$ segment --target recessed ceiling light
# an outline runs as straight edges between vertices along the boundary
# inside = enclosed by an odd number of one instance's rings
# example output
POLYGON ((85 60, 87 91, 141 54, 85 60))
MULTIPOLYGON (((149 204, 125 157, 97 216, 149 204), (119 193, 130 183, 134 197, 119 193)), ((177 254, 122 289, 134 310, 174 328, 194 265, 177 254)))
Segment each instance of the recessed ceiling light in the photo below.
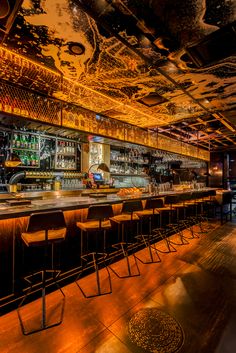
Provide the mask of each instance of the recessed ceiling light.
POLYGON ((85 48, 83 44, 75 42, 70 42, 69 44, 68 42, 68 47, 70 52, 75 55, 81 55, 85 52, 85 48))

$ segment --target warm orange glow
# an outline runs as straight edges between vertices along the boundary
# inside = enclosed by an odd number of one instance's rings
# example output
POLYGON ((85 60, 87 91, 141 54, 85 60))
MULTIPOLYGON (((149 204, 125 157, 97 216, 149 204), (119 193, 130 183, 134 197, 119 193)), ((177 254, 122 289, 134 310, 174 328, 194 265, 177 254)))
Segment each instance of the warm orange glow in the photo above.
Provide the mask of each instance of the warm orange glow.
POLYGON ((41 69, 49 72, 57 76, 61 76, 61 74, 56 72, 53 70, 34 61, 29 59, 28 58, 24 56, 14 52, 8 49, 4 48, 1 45, 0 47, 0 56, 4 57, 5 56, 4 52, 12 57, 18 58, 18 59, 22 60, 22 65, 25 61, 25 63, 29 63, 36 66, 37 67, 41 69))
POLYGON ((162 39, 161 38, 157 38, 153 43, 160 49, 164 49, 168 50, 168 49, 163 43, 162 39))
MULTIPOLYGON (((57 125, 61 125, 61 109, 63 109, 63 117, 62 126, 113 138, 150 147, 206 160, 209 160, 209 152, 182 142, 162 135, 158 135, 154 132, 142 129, 138 126, 131 125, 132 121, 140 117, 141 121, 150 121, 154 117, 153 113, 147 114, 145 108, 139 110, 133 106, 112 98, 92 88, 68 78, 64 78, 62 82, 62 95, 65 90, 64 99, 77 101, 77 97, 82 96, 80 104, 86 103, 84 107, 93 111, 91 103, 101 105, 102 103, 104 108, 113 106, 111 111, 116 110, 116 106, 119 106, 120 114, 114 116, 121 121, 120 123, 110 117, 106 118, 102 117, 102 123, 97 121, 95 113, 84 111, 78 106, 74 105, 70 107, 65 108, 56 101, 51 100, 52 105, 45 105, 44 101, 39 101, 39 97, 31 93, 30 98, 28 93, 23 89, 6 85, 5 89, 9 102, 0 101, 0 109, 10 113, 12 113, 36 120, 50 123, 57 125), (15 96, 17 96, 19 107, 15 107, 15 96), (83 97, 87 97, 84 102, 83 97), (41 103, 36 105, 36 101, 41 103), (6 110, 10 107, 10 111, 6 110), (81 124, 77 124, 81 121, 81 124)), ((31 64, 35 70, 40 69, 51 74, 56 78, 60 78, 60 75, 52 70, 45 67, 7 49, 0 47, 0 56, 10 56, 7 61, 15 63, 19 68, 31 64)), ((155 113, 155 120, 163 123, 165 119, 165 114, 155 113)), ((59 83, 57 81, 54 90, 55 92, 59 83)), ((39 73, 39 78, 45 80, 39 73)))
POLYGON ((91 92, 106 99, 107 100, 112 102, 120 106, 125 107, 125 109, 133 110, 134 111, 140 114, 140 115, 144 115, 148 118, 153 118, 153 115, 151 115, 147 114, 142 111, 135 108, 131 106, 128 106, 127 108, 127 104, 121 102, 117 100, 111 98, 106 95, 91 88, 79 83, 72 80, 68 78, 65 78, 63 79, 71 83, 76 86, 82 87, 82 88, 91 92))

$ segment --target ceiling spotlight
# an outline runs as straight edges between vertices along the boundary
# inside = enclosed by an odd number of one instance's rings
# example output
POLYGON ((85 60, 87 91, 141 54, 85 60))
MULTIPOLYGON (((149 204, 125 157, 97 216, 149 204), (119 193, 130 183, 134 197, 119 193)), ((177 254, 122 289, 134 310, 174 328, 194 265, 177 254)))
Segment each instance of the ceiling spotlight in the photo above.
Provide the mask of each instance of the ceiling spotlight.
POLYGON ((85 52, 85 48, 83 44, 75 42, 72 42, 68 43, 68 48, 71 53, 75 55, 81 55, 85 52))

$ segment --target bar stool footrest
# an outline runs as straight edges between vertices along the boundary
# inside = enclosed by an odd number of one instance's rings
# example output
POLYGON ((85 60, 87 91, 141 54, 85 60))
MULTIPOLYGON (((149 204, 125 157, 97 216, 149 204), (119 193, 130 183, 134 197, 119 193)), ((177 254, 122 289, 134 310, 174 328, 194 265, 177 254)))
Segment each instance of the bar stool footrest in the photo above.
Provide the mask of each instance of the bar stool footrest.
POLYGON ((28 335, 48 329, 59 325, 62 323, 64 314, 65 299, 65 295, 62 289, 57 282, 56 279, 62 271, 56 270, 44 270, 25 277, 25 280, 30 284, 30 288, 26 292, 17 309, 17 312, 22 332, 24 335, 28 335), (26 307, 27 314, 29 317, 29 322, 32 322, 32 314, 31 310, 29 316, 27 306, 31 304, 23 304, 32 291, 33 283, 31 279, 33 277, 39 275, 39 273, 42 277, 42 285, 40 289, 42 294, 40 298, 42 302, 41 307, 41 321, 37 320, 37 322, 32 329, 28 329, 26 324, 27 320, 24 320, 21 313, 26 307), (60 304, 60 308, 56 303, 56 309, 51 311, 49 316, 48 311, 46 305, 46 282, 52 279, 55 283, 58 289, 62 295, 62 299, 60 304), (52 311, 53 311, 53 315, 56 310, 60 310, 59 319, 56 321, 49 323, 52 316, 52 311), (45 280, 44 276, 48 273, 51 274, 57 273, 54 278, 49 278, 49 280, 45 280))
POLYGON ((96 261, 101 259, 104 260, 107 258, 108 254, 104 252, 100 253, 96 252, 92 252, 81 256, 81 259, 86 262, 89 262, 89 257, 92 257, 92 260, 96 259, 96 261))
POLYGON ((24 280, 30 284, 32 287, 34 284, 38 284, 43 282, 43 276, 46 275, 50 274, 55 276, 49 276, 49 278, 48 279, 44 278, 45 282, 53 281, 57 278, 58 278, 61 272, 61 270, 43 270, 39 271, 30 275, 24 277, 24 280), (41 282, 36 280, 35 282, 33 279, 35 277, 41 277, 41 282), (57 275, 54 275, 55 274, 57 275))
POLYGON ((140 272, 135 255, 131 254, 129 256, 128 251, 129 246, 133 246, 135 244, 131 243, 121 242, 122 243, 114 244, 113 247, 117 249, 121 249, 123 255, 123 259, 119 261, 126 261, 126 266, 125 274, 123 273, 119 273, 117 269, 116 271, 110 264, 109 267, 115 275, 119 278, 126 278, 140 276, 140 272), (131 263, 132 261, 131 259, 133 259, 133 264, 131 263))
MULTIPOLYGON (((108 254, 103 252, 104 253, 93 252, 92 253, 86 254, 81 256, 81 259, 88 263, 93 263, 94 271, 90 276, 93 276, 89 278, 92 278, 92 280, 94 275, 95 277, 95 285, 93 286, 94 290, 90 293, 84 289, 83 288, 81 284, 79 282, 79 278, 82 273, 83 273, 83 269, 76 279, 75 282, 78 287, 85 298, 90 298, 104 295, 113 293, 112 292, 112 287, 110 273, 108 268, 105 263, 105 259, 107 258, 108 254), (104 290, 102 287, 102 283, 100 282, 107 280, 108 278, 108 284, 104 290), (102 260, 104 264, 103 268, 99 268, 99 265, 98 260, 102 260), (104 280, 102 277, 104 273, 105 270, 107 274, 107 276, 104 280), (92 257, 91 261, 89 261, 88 257, 92 256, 90 257, 92 257)), ((90 281, 94 283, 94 280, 90 281)))
POLYGON ((144 264, 159 263, 161 262, 161 259, 158 253, 158 250, 153 246, 149 244, 145 248, 138 252, 138 254, 135 254, 135 256, 140 262, 144 264))

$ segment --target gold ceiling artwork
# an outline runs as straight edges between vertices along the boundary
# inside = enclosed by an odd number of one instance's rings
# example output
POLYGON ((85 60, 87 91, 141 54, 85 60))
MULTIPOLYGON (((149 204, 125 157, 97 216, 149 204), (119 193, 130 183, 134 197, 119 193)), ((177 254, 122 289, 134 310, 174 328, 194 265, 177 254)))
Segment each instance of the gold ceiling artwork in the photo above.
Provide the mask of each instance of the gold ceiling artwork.
MULTIPOLYGON (((16 115, 17 117, 21 116, 34 121, 53 124, 53 126, 66 127, 92 134, 108 137, 127 142, 176 153, 186 156, 208 161, 210 157, 209 151, 193 146, 178 139, 174 139, 151 130, 141 128, 115 119, 115 120, 82 108, 76 105, 40 94, 33 90, 27 89, 22 85, 21 79, 31 87, 35 87, 39 90, 49 86, 49 82, 55 88, 65 84, 65 80, 57 73, 39 64, 33 62, 20 55, 6 49, 0 48, 0 59, 1 67, 4 67, 7 74, 11 76, 12 71, 21 73, 21 75, 16 75, 18 85, 2 81, 0 100, 0 111, 16 115), (34 72, 37 81, 32 79, 32 72, 34 72)), ((7 116, 1 119, 2 125, 8 125, 10 122, 7 116)), ((21 123, 13 118, 12 123, 15 126, 21 123)))
MULTIPOLYGON (((164 128, 182 122, 190 122, 191 129, 195 129, 191 124, 199 119, 204 122, 213 119, 221 122, 227 129, 227 120, 223 113, 236 107, 234 69, 234 57, 230 61, 226 59, 218 63, 205 67, 191 69, 183 59, 184 47, 188 44, 217 30, 220 26, 213 23, 205 23, 210 8, 203 6, 204 1, 196 0, 194 10, 191 1, 178 1, 176 5, 167 0, 149 2, 145 0, 140 0, 139 4, 143 14, 143 18, 136 1, 132 0, 123 1, 33 0, 24 0, 21 8, 11 30, 2 43, 2 48, 15 52, 37 62, 49 70, 47 76, 39 74, 29 68, 27 72, 12 67, 7 60, 0 68, 0 77, 35 90, 46 93, 54 97, 80 106, 98 113, 139 127, 151 129, 160 128, 162 132, 196 145, 196 133, 192 138, 177 130, 173 133, 164 128), (167 12, 165 31, 179 39, 179 48, 171 47, 168 41, 164 43, 165 35, 155 35, 155 21, 159 21, 158 11, 163 11, 165 7, 167 12), (186 18, 181 17, 181 11, 185 11, 186 18), (173 21, 174 11, 176 19, 173 21)), ((210 145, 208 141, 201 146, 208 149, 210 145)), ((223 140, 221 135, 216 137, 223 140)), ((230 19, 234 19, 232 13, 230 19)), ((230 136, 234 144, 234 138, 230 136)))
MULTIPOLYGON (((41 3, 42 13, 24 16, 25 24, 34 27, 46 27, 48 35, 48 44, 39 44, 42 56, 52 58, 56 69, 62 73, 64 77, 70 80, 70 88, 66 85, 65 90, 54 92, 55 96, 60 98, 61 94, 69 100, 89 109, 99 112, 113 110, 117 111, 116 117, 135 125, 145 127, 165 124, 188 117, 190 106, 196 116, 200 115, 202 111, 196 104, 183 94, 175 97, 173 84, 159 74, 157 70, 148 67, 142 59, 114 37, 106 38, 99 33, 96 23, 79 8, 72 17, 68 0, 47 0, 41 3), (145 96, 168 85, 169 92, 164 96, 168 101, 173 100, 177 106, 175 115, 168 107, 168 102, 156 107, 144 107, 137 101, 145 96), (67 42, 79 42, 85 46, 85 52, 78 57, 68 52, 67 42), (59 47, 56 40, 62 42, 59 47)), ((26 10, 33 6, 30 1, 25 1, 21 7, 26 10)), ((38 38, 34 33, 34 45, 38 45, 38 38)), ((128 38, 129 42, 137 40, 134 38, 128 38)), ((172 66, 172 75, 175 73, 172 66)), ((19 52, 22 50, 19 45, 19 52)))

